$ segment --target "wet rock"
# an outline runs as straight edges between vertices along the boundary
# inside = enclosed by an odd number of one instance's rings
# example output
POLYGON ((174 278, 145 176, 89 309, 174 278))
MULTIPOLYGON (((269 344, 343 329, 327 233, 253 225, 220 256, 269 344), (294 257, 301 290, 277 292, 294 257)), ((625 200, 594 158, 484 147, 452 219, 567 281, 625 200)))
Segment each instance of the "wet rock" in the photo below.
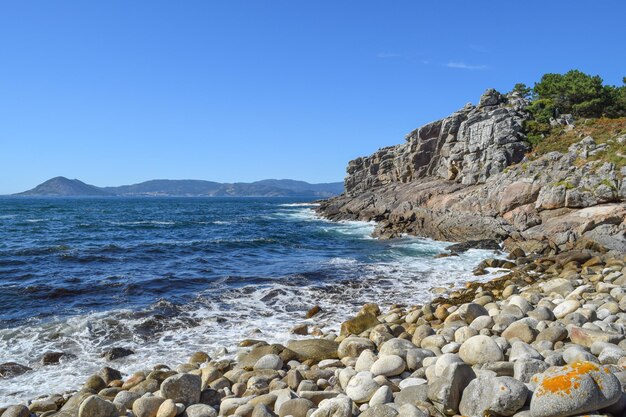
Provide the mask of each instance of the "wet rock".
POLYGON ((44 353, 40 361, 41 364, 45 366, 57 364, 60 362, 61 358, 68 359, 76 358, 75 355, 63 352, 51 352, 53 351, 44 353))
POLYGON ((465 252, 471 249, 499 250, 501 249, 500 244, 498 241, 491 239, 482 239, 480 240, 472 240, 447 246, 445 249, 455 253, 460 253, 465 252))
POLYGON ((315 306, 308 310, 306 314, 306 319, 311 318, 322 311, 321 307, 319 305, 315 305, 315 306))
POLYGON ((113 381, 116 380, 121 380, 122 378, 121 372, 117 370, 109 367, 103 367, 98 373, 98 374, 107 385, 113 381))
POLYGON ((23 405, 12 405, 7 408, 1 415, 3 417, 29 417, 30 413, 29 408, 23 405))
POLYGON ((0 378, 8 378, 18 376, 23 374, 33 369, 32 368, 13 362, 8 362, 0 364, 0 378))
POLYGON ((105 360, 110 361, 125 357, 136 353, 132 350, 127 348, 119 347, 114 347, 110 349, 105 351, 101 355, 105 360))
POLYGON ((353 335, 358 335, 368 329, 372 328, 380 323, 376 316, 376 315, 366 313, 366 314, 357 315, 357 316, 344 322, 341 324, 340 335, 344 336, 353 335))
POLYGON ((207 352, 199 351, 198 352, 194 352, 189 359, 189 363, 192 364, 202 364, 210 361, 211 359, 207 352))
POLYGON ((96 392, 100 391, 103 389, 107 387, 107 385, 105 381, 98 375, 91 375, 86 381, 84 385, 84 388, 90 389, 96 392))
POLYGON ((307 335, 308 333, 308 325, 306 324, 300 324, 295 326, 290 329, 290 333, 298 335, 307 335))
POLYGON ((201 393, 201 377, 197 375, 187 374, 179 374, 167 378, 161 385, 161 393, 165 399, 171 399, 176 403, 182 403, 188 406, 199 402, 201 393))
POLYGON ((531 401, 530 410, 533 417, 565 417, 583 414, 610 406, 619 400, 621 396, 621 386, 619 380, 605 367, 589 362, 579 362, 574 364, 548 370, 541 374, 535 376, 532 381, 538 384, 531 401))
POLYGON ((309 360, 318 361, 326 359, 338 359, 338 343, 330 340, 320 339, 307 339, 303 340, 295 340, 289 341, 287 347, 298 355, 299 360, 304 361, 309 360))

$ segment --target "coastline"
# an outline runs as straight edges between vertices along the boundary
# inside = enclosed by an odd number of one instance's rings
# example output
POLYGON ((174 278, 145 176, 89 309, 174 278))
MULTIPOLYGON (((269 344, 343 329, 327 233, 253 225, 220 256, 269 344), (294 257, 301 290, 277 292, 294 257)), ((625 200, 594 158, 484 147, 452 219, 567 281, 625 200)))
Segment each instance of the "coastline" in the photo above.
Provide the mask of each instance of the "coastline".
MULTIPOLYGON (((498 415, 533 416, 557 416, 536 411, 550 408, 563 395, 574 398, 583 390, 596 390, 604 400, 593 403, 594 410, 582 405, 574 411, 582 414, 607 408, 617 417, 626 410, 626 395, 621 387, 626 385, 626 343, 624 339, 626 324, 626 258, 587 251, 566 251, 558 255, 526 255, 519 251, 512 252, 508 261, 517 264, 509 274, 483 282, 468 282, 465 287, 436 297, 421 306, 396 306, 382 313, 376 305, 366 304, 356 316, 342 323, 340 334, 307 328, 310 339, 298 337, 284 346, 257 340, 243 340, 236 360, 209 360, 207 353, 194 353, 188 364, 178 366, 175 371, 163 366, 122 379, 118 370, 107 368, 89 379, 81 390, 69 398, 54 397, 31 402, 31 410, 41 416, 118 416, 132 409, 135 416, 165 415, 212 416, 216 415, 317 417, 330 415, 348 417, 357 413, 369 416, 483 415, 475 413, 491 412, 498 415), (603 378, 603 389, 586 384, 574 394, 571 387, 546 394, 542 382, 555 372, 574 373, 582 380, 603 378), (491 386, 506 387, 502 392, 489 391, 491 386)), ((305 329, 299 325, 293 332, 303 334, 305 329)))

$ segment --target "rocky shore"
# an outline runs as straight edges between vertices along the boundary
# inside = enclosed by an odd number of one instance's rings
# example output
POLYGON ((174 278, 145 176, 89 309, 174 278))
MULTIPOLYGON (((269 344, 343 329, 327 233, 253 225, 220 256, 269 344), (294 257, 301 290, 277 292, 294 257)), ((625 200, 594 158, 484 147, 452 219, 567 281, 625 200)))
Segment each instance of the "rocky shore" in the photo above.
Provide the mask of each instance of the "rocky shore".
MULTIPOLYGON (((322 202, 317 212, 331 220, 360 220, 377 222, 375 235, 382 238, 391 238, 406 234, 458 242, 480 239, 502 240, 507 248, 521 247, 528 252, 556 252, 570 249, 593 248, 605 251, 626 252, 626 167, 621 167, 610 161, 624 155, 607 155, 608 143, 626 143, 626 134, 618 133, 603 143, 591 136, 582 136, 564 151, 555 151, 531 157, 523 126, 532 116, 525 110, 529 103, 515 94, 503 95, 494 90, 487 90, 476 106, 469 104, 446 118, 425 125, 408 134, 405 143, 381 149, 370 156, 355 159, 348 164, 344 194, 322 202)), ((572 123, 570 119, 562 119, 553 123, 572 123)), ((575 128, 573 124, 566 124, 562 131, 575 128)))
MULTIPOLYGON (((365 305, 356 316, 342 323, 338 332, 309 331, 307 325, 297 324, 292 331, 299 335, 284 346, 259 340, 243 340, 236 359, 212 360, 206 352, 195 352, 186 364, 171 368, 164 364, 129 376, 114 368, 117 354, 110 355, 110 365, 89 378, 78 392, 54 394, 0 411, 1 417, 124 417, 207 417, 226 416, 249 417, 376 417, 477 416, 558 417, 591 415, 616 417, 626 415, 626 258, 587 250, 571 251, 556 255, 527 255, 518 247, 505 259, 489 259, 476 272, 491 266, 506 266, 512 271, 488 282, 469 282, 464 289, 451 290, 423 305, 393 306, 384 312, 375 304, 365 305)), ((317 309, 312 309, 307 317, 315 320, 317 309)))

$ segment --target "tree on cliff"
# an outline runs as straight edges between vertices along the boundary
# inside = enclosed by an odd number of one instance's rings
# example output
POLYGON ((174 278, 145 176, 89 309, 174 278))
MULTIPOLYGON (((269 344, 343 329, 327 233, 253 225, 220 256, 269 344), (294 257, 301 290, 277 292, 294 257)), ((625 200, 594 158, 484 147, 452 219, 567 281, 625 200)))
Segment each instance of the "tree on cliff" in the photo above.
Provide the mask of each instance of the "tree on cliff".
POLYGON ((550 120, 565 114, 572 114, 575 118, 626 117, 626 77, 624 77, 622 86, 603 85, 602 77, 589 75, 577 70, 571 70, 564 74, 550 73, 542 75, 542 79, 529 89, 526 85, 519 83, 514 86, 512 92, 516 92, 531 101, 527 109, 534 116, 526 124, 527 135, 530 142, 536 144, 551 131, 550 120))
POLYGON ((612 100, 611 87, 603 85, 603 79, 598 76, 591 76, 577 70, 571 70, 564 74, 545 74, 533 89, 537 99, 536 103, 541 112, 552 111, 557 115, 570 113, 577 117, 601 117, 604 111, 612 100))

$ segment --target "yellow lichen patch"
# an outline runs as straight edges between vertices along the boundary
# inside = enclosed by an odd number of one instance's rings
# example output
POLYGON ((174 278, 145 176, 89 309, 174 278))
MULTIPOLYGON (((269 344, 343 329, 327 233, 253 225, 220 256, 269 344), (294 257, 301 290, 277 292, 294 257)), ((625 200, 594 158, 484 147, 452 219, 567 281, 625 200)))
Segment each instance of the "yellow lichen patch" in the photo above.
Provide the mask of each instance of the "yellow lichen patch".
POLYGON ((559 371, 559 375, 544 378, 537 390, 536 395, 539 396, 549 393, 563 396, 567 395, 571 395, 572 389, 578 389, 580 386, 580 377, 594 371, 598 371, 599 367, 595 364, 590 362, 576 362, 568 366, 564 367, 559 371))

